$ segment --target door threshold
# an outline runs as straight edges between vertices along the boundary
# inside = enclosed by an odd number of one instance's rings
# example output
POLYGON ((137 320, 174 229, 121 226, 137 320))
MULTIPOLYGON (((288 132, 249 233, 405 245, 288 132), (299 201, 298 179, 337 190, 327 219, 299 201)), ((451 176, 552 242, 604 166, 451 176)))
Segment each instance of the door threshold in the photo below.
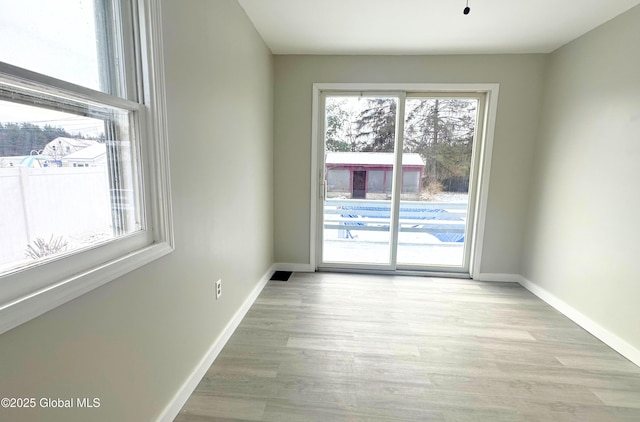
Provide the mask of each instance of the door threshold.
POLYGON ((408 270, 390 270, 378 269, 356 268, 317 267, 316 272, 339 273, 367 274, 374 275, 406 276, 430 277, 437 278, 446 278, 469 279, 473 278, 467 273, 446 272, 430 271, 408 270))

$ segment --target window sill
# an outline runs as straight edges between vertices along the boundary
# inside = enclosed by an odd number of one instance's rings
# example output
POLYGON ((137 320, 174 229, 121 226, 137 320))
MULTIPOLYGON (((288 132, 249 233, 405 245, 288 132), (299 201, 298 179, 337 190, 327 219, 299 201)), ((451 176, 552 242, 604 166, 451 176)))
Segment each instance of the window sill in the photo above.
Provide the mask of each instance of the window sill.
POLYGON ((0 305, 0 335, 18 326, 76 298, 172 252, 173 248, 166 242, 160 242, 143 248, 94 268, 61 281, 28 295, 8 303, 0 305))

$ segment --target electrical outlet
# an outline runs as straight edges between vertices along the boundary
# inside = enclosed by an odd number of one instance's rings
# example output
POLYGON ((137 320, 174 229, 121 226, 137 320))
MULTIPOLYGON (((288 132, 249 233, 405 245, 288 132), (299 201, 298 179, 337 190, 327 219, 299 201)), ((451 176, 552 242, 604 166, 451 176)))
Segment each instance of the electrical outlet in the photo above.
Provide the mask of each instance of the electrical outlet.
POLYGON ((216 299, 218 299, 221 297, 222 291, 222 280, 220 279, 216 281, 216 299))

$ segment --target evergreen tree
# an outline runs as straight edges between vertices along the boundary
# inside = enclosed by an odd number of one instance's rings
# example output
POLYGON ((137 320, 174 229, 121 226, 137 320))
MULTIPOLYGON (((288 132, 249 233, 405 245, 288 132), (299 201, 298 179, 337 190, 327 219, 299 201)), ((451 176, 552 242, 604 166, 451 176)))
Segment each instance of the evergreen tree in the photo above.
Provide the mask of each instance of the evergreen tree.
POLYGON ((393 152, 395 141, 395 125, 397 104, 395 99, 391 98, 376 98, 374 99, 367 99, 367 105, 365 109, 359 113, 356 123, 357 134, 356 137, 365 141, 360 151, 369 152, 393 152))
POLYGON ((407 112, 404 145, 405 152, 415 152, 420 154, 425 161, 425 185, 436 184, 441 184, 445 190, 466 190, 468 185, 477 106, 477 101, 469 99, 445 98, 441 99, 412 99, 407 102, 407 112))

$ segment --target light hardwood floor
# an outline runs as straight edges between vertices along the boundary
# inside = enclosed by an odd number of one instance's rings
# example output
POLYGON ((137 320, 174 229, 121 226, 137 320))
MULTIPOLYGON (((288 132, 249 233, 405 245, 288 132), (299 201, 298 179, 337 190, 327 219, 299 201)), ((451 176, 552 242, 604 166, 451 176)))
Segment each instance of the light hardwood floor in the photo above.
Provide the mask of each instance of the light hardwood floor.
POLYGON ((640 421, 640 369, 519 285, 475 282, 466 280, 322 273, 296 274, 287 282, 271 280, 177 417, 175 422, 234 421, 494 421, 640 421))

